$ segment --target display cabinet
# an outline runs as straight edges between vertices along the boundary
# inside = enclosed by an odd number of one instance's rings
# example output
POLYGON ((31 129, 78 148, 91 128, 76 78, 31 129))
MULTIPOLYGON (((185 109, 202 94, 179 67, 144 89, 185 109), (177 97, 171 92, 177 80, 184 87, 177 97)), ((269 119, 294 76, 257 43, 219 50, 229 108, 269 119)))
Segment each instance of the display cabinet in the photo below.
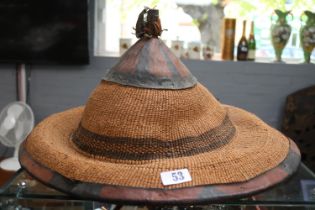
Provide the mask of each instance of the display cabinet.
POLYGON ((223 209, 261 210, 292 209, 315 209, 315 174, 311 171, 303 164, 301 164, 296 174, 284 182, 274 187, 259 194, 249 197, 241 199, 223 201, 201 206, 125 206, 106 203, 102 203, 98 201, 87 200, 83 197, 79 198, 59 192, 38 182, 31 177, 22 169, 15 173, 7 183, 0 188, 0 209, 7 210, 32 210, 43 209, 47 210, 54 209, 80 210, 109 209, 113 210, 124 209, 130 209, 135 210, 140 209, 174 209, 179 210, 196 209, 200 210, 223 209))

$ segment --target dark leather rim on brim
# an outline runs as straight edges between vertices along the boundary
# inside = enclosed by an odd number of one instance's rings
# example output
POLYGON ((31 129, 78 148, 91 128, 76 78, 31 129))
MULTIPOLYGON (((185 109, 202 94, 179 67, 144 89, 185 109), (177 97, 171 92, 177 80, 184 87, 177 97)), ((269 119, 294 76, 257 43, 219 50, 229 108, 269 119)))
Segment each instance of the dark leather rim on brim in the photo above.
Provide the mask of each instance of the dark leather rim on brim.
POLYGON ((74 195, 81 199, 90 200, 95 200, 109 203, 132 204, 166 205, 199 204, 206 204, 233 198, 233 199, 255 194, 273 186, 283 181, 294 173, 298 168, 300 161, 300 153, 295 143, 290 139, 290 150, 285 160, 276 167, 248 181, 239 183, 223 184, 200 186, 178 189, 165 190, 159 189, 150 189, 115 186, 71 180, 48 168, 35 161, 27 152, 24 148, 24 144, 21 145, 20 151, 19 160, 23 168, 35 178, 46 185, 66 193, 74 195))

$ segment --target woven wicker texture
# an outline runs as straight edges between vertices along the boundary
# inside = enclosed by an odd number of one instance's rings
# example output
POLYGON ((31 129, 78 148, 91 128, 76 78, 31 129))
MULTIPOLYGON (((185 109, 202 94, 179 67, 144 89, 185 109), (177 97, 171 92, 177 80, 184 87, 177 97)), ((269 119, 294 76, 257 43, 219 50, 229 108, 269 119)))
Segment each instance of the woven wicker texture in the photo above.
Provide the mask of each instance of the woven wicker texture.
POLYGON ((201 134, 208 130, 219 126, 223 121, 227 113, 205 87, 199 84, 191 88, 179 91, 171 90, 160 90, 139 88, 124 86, 109 82, 103 81, 94 91, 91 95, 86 105, 86 109, 83 115, 82 122, 83 127, 93 132, 98 134, 116 137, 122 137, 122 135, 126 137, 141 138, 155 138, 160 140, 169 141, 189 136, 196 136, 201 134))
POLYGON ((87 103, 79 129, 74 134, 73 139, 77 147, 89 154, 111 157, 117 156, 117 159, 133 159, 137 160, 186 156, 203 152, 217 148, 229 142, 235 133, 235 129, 233 125, 226 114, 226 111, 204 87, 199 84, 191 88, 185 89, 179 92, 174 90, 162 90, 128 87, 104 81, 95 89, 87 103))
POLYGON ((93 92, 85 108, 76 108, 50 116, 36 127, 28 138, 26 144, 26 149, 33 157, 37 161, 68 178, 88 182, 131 187, 158 188, 167 189, 223 183, 228 183, 245 181, 255 177, 277 166, 288 155, 289 145, 287 138, 277 131, 271 128, 255 116, 243 110, 233 107, 221 105, 202 85, 198 84, 191 88, 179 90, 158 90, 129 87, 103 81, 93 92), (192 176, 192 181, 166 187, 161 184, 160 172, 173 170, 187 168, 192 176), (140 158, 133 158, 101 153, 93 154, 87 150, 83 151, 77 141, 76 136, 88 145, 100 151, 108 151, 108 146, 114 154, 134 151, 140 158), (212 149, 203 150, 193 153, 186 153, 194 147, 201 148, 207 145, 213 145, 212 149), (149 158, 142 158, 141 153, 159 154, 149 158), (164 143, 181 142, 185 143, 168 144, 175 150, 168 150, 164 143), (207 133, 214 133, 207 139, 199 137, 207 133), (219 144, 216 139, 225 139, 224 143, 219 144), (179 155, 163 155, 169 152, 179 155), (156 149, 156 153, 151 149, 152 144, 156 149), (180 145, 184 145, 180 153, 180 145), (130 143, 124 145, 124 141, 130 143), (142 143, 148 140, 147 144, 142 143))

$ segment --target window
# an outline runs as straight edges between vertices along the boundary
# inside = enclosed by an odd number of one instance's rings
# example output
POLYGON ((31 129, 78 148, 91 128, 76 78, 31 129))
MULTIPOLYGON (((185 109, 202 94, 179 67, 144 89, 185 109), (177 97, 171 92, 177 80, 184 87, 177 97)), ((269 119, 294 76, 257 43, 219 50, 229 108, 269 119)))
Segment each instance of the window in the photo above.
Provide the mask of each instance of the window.
MULTIPOLYGON (((133 44, 136 40, 133 28, 136 23, 138 15, 145 6, 153 7, 156 6, 160 11, 160 15, 162 27, 168 30, 163 32, 161 37, 170 47, 171 41, 180 40, 184 42, 184 47, 187 48, 189 42, 198 42, 209 45, 213 48, 216 53, 216 57, 220 58, 221 32, 221 24, 224 17, 237 18, 236 35, 235 43, 237 43, 241 35, 242 28, 241 23, 243 19, 250 20, 254 20, 255 24, 255 36, 257 44, 257 49, 256 56, 263 60, 271 61, 274 57, 274 51, 270 39, 271 16, 273 12, 273 8, 292 9, 293 18, 290 22, 292 29, 290 39, 283 53, 283 58, 295 62, 302 62, 303 54, 300 44, 299 37, 299 32, 301 24, 300 16, 304 10, 315 10, 315 0, 236 0, 201 0, 197 1, 191 0, 96 0, 95 5, 95 20, 96 24, 95 33, 95 54, 99 56, 119 56, 120 39, 130 39, 133 44), (210 6, 209 2, 212 2, 210 6)), ((249 20, 246 28, 249 32, 249 20)), ((315 59, 315 53, 313 53, 313 59, 315 59)))

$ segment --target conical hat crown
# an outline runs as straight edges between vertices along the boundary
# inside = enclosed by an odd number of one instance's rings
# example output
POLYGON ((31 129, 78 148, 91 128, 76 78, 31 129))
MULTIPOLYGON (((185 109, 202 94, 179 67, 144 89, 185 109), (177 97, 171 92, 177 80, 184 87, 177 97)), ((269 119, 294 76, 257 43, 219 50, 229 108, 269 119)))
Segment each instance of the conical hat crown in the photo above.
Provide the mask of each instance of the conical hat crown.
POLYGON ((164 43, 164 42, 157 38, 151 38, 149 39, 143 38, 136 43, 122 56, 117 65, 116 65, 105 75, 104 80, 110 81, 124 85, 127 85, 137 87, 161 89, 182 89, 191 87, 196 84, 196 79, 187 68, 169 49, 164 43))

